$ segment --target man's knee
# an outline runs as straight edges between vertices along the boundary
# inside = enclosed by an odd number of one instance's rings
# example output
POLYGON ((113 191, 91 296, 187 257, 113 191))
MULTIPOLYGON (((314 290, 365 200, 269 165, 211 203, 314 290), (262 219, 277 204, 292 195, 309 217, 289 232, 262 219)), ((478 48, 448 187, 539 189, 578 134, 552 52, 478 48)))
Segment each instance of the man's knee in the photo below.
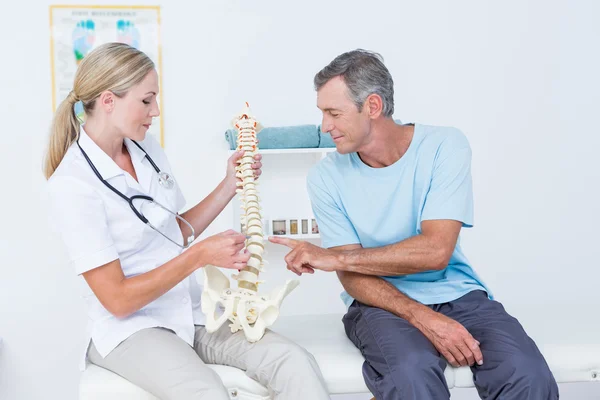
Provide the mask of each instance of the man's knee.
POLYGON ((558 388, 555 380, 545 361, 541 355, 518 354, 506 359, 503 363, 499 365, 499 371, 498 376, 504 376, 509 378, 500 383, 504 387, 499 392, 513 392, 524 398, 549 399, 554 399, 558 398, 558 388))
POLYGON ((430 385, 435 385, 439 384, 446 385, 444 376, 445 362, 440 358, 428 352, 416 352, 412 351, 406 353, 399 361, 396 365, 392 366, 390 372, 395 381, 421 385, 423 384, 430 385))
POLYGON ((368 361, 363 365, 363 374, 368 387, 376 394, 376 398, 401 398, 410 400, 415 399, 446 399, 451 396, 444 377, 445 362, 441 359, 432 354, 427 352, 407 351, 397 362, 389 366, 389 370, 376 371, 368 361))

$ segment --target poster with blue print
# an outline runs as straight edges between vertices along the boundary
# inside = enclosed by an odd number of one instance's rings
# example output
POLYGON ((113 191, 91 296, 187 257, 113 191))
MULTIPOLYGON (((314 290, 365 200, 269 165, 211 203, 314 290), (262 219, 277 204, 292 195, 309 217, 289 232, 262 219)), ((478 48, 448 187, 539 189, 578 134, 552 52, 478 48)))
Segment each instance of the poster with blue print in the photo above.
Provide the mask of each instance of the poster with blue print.
MULTIPOLYGON (((162 109, 162 75, 160 37, 160 6, 84 6, 54 5, 50 7, 50 12, 52 95, 52 110, 54 111, 72 89, 75 73, 79 64, 89 52, 101 44, 109 42, 117 42, 126 43, 146 53, 153 61, 156 66, 159 77, 160 91, 157 101, 162 109)), ((159 142, 164 146, 163 125, 163 116, 156 118, 148 132, 156 137, 159 142)), ((76 103, 75 112, 81 121, 86 120, 81 103, 76 103)))

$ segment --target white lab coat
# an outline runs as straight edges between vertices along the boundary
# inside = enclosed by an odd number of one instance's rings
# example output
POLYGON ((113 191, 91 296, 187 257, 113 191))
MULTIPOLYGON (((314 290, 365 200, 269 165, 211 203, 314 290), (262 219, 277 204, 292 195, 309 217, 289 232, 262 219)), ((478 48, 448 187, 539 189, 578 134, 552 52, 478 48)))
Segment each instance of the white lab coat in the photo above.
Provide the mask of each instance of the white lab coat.
MULTIPOLYGON (((181 253, 180 248, 143 223, 135 214, 126 201, 113 192, 100 181, 84 158, 78 145, 74 143, 69 149, 56 171, 49 180, 49 194, 51 202, 51 222, 63 238, 72 266, 78 275, 119 258, 125 276, 130 277, 142 274, 160 266, 181 253)), ((162 296, 128 317, 121 319, 114 316, 104 308, 82 277, 84 297, 88 312, 88 320, 86 348, 90 338, 103 358, 120 343, 139 330, 152 327, 163 327, 173 331, 188 344, 193 345, 194 325, 202 325, 206 322, 200 306, 201 288, 192 274, 162 296)), ((128 197, 137 194, 148 195, 174 212, 179 212, 186 203, 177 182, 170 190, 158 184, 158 175, 142 151, 129 140, 125 140, 139 183, 123 170, 91 140, 82 127, 79 143, 103 178, 109 183, 128 197)), ((149 135, 140 144, 153 160, 160 170, 171 174, 171 168, 161 146, 149 135)), ((165 212, 155 215, 155 224, 171 238, 176 237, 183 243, 181 232, 174 216, 165 212)))

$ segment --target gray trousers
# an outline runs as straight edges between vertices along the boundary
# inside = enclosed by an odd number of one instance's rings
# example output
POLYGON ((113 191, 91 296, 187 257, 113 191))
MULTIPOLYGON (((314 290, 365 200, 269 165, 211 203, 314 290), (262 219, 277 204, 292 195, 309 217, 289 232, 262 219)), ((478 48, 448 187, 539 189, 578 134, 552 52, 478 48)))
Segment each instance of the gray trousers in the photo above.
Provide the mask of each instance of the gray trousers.
MULTIPOLYGON (((554 400, 559 398, 558 387, 546 362, 532 339, 528 337, 520 323, 506 312, 499 302, 489 300, 484 291, 473 291, 453 302, 428 306, 462 324, 481 345, 484 365, 471 367, 475 385, 482 399, 521 400, 554 400)), ((378 400, 425 400, 450 399, 450 394, 444 376, 446 361, 424 335, 407 321, 389 312, 354 301, 343 320, 347 335, 361 351, 366 361, 363 366, 363 376, 368 387, 378 400)))
POLYGON ((255 343, 248 343, 242 331, 232 334, 225 323, 219 331, 209 334, 203 326, 196 326, 195 337, 193 348, 169 330, 161 328, 144 329, 131 336, 108 354, 106 358, 102 358, 92 343, 88 351, 88 358, 94 364, 114 372, 163 400, 186 400, 190 399, 228 400, 229 396, 219 376, 205 364, 216 364, 232 366, 244 370, 248 376, 268 388, 274 399, 287 400, 330 399, 319 368, 312 355, 293 342, 271 331, 267 331, 262 339, 255 343))

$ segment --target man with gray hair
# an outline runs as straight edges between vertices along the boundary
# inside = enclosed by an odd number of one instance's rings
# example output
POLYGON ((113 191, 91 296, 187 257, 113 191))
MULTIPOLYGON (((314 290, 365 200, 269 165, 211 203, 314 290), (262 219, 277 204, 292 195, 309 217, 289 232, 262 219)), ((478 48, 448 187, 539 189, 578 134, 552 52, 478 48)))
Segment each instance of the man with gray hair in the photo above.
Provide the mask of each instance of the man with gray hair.
POLYGON ((275 237, 270 240, 293 249, 285 258, 289 269, 298 274, 311 273, 315 270, 336 271, 345 291, 342 296, 349 310, 343 319, 347 335, 364 355, 363 374, 367 385, 377 399, 448 399, 450 395, 444 376, 445 365, 470 366, 481 398, 498 399, 558 399, 558 389, 554 378, 537 346, 516 319, 509 315, 474 271, 459 244, 460 229, 473 226, 473 205, 470 144, 464 134, 457 129, 416 124, 398 125, 392 118, 394 110, 393 81, 379 54, 357 49, 340 55, 316 75, 317 104, 323 113, 322 130, 331 134, 337 149, 310 171, 307 184, 313 210, 320 229, 323 248, 305 242, 275 237))

